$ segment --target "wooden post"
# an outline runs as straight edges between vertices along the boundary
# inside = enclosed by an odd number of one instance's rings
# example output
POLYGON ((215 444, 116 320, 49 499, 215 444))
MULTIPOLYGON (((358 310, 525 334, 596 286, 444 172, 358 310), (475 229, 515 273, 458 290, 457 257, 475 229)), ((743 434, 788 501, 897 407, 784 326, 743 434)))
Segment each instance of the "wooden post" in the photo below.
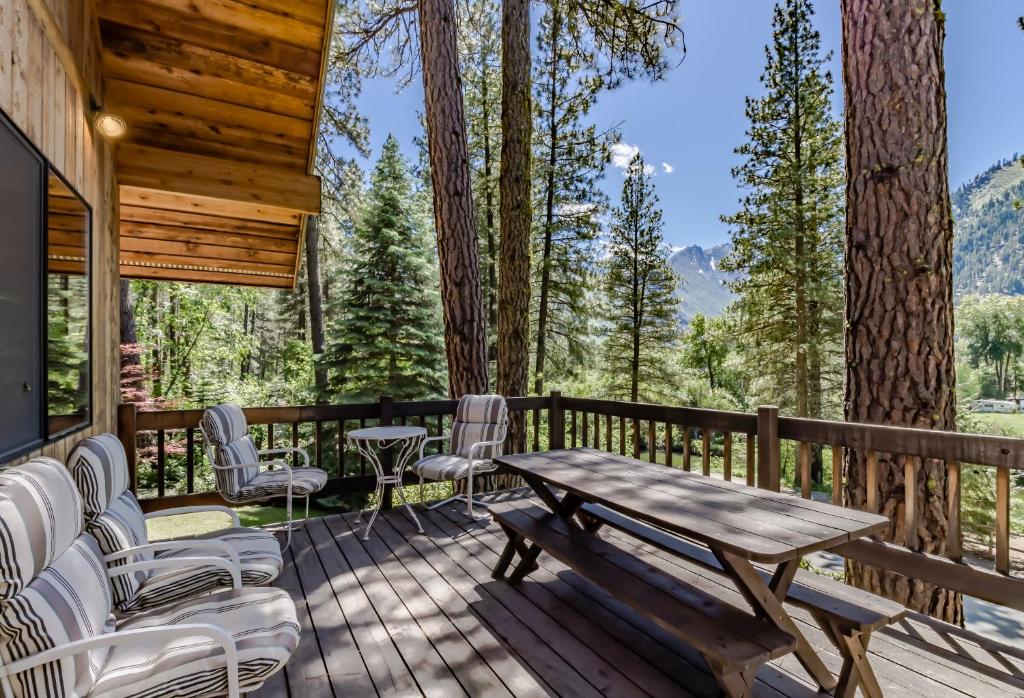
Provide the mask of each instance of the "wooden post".
POLYGON ((946 546, 947 550, 947 555, 950 559, 958 562, 962 560, 961 500, 961 470, 959 462, 950 460, 947 464, 948 477, 947 482, 947 502, 948 508, 947 517, 948 521, 946 546))
POLYGON ((564 412, 561 406, 561 395, 560 391, 554 390, 550 392, 550 403, 548 411, 548 431, 549 449, 553 450, 557 449, 561 449, 565 447, 565 439, 564 412))
POLYGON ((760 406, 757 413, 758 427, 758 470, 757 487, 779 492, 781 481, 780 473, 781 465, 780 441, 778 435, 778 406, 760 406))
POLYGON ((137 437, 136 424, 137 408, 135 403, 125 403, 118 405, 117 409, 118 425, 118 437, 122 444, 126 453, 129 473, 129 489, 137 495, 137 456, 136 449, 137 437))
MULTIPOLYGON (((390 396, 381 396, 379 400, 380 412, 378 424, 382 426, 390 426, 393 421, 393 398, 390 396)), ((381 454, 381 463, 385 473, 389 474, 393 473, 393 454, 391 449, 386 449, 381 454)), ((393 485, 386 485, 384 489, 383 500, 381 504, 382 509, 389 510, 393 508, 392 504, 393 496, 393 485)))
POLYGON ((998 467, 996 471, 996 570, 999 574, 1010 575, 1010 524, 1011 502, 1011 486, 1010 469, 1006 467, 998 467))

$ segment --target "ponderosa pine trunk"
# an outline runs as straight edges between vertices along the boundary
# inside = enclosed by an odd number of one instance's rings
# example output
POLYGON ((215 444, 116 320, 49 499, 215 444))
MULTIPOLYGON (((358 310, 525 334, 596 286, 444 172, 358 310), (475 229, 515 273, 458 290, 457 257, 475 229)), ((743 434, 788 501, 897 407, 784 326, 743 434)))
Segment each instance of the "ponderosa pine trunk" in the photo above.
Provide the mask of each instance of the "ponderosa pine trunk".
POLYGON ((472 197, 472 187, 461 80, 457 49, 453 0, 420 0, 418 7, 426 124, 438 250, 450 397, 456 398, 472 393, 485 393, 488 389, 487 341, 480 274, 479 252, 472 197))
POLYGON ((310 310, 310 327, 311 345, 314 358, 314 377, 317 403, 321 403, 326 399, 328 388, 327 369, 323 362, 325 347, 325 332, 319 261, 319 234, 318 217, 312 216, 307 219, 306 234, 306 264, 309 306, 310 310))
MULTIPOLYGON (((944 23, 935 0, 843 0, 842 9, 847 161, 846 286, 846 373, 845 416, 848 421, 951 430, 955 428, 955 387, 952 288, 952 225, 948 187, 947 126, 943 58, 944 23)), ((892 521, 883 538, 927 553, 944 554, 946 547, 947 473, 941 461, 921 463, 914 490, 918 519, 909 536, 904 524, 905 500, 903 459, 879 456, 879 511, 892 521)), ((853 584, 896 600, 915 610, 953 622, 963 621, 962 601, 959 594, 871 567, 849 563, 847 573, 853 584)), ((867 502, 865 453, 851 451, 847 465, 846 502, 853 507, 864 507, 867 502)))
MULTIPOLYGON (((527 394, 529 349, 530 255, 532 210, 531 181, 532 116, 530 87, 531 80, 529 0, 502 0, 502 105, 501 112, 502 142, 499 178, 499 216, 501 232, 499 251, 497 359, 497 393, 506 396, 522 396, 527 394)), ((519 445, 524 434, 525 413, 511 415, 508 442, 519 445)))

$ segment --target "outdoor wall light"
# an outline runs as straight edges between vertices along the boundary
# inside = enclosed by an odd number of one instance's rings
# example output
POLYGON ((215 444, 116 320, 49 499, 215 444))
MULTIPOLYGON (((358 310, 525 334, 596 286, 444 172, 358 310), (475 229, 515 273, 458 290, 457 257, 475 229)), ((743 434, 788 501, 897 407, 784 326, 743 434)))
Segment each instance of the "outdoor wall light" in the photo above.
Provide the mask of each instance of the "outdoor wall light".
POLYGON ((120 138, 125 135, 127 129, 126 122, 118 115, 107 112, 100 111, 95 114, 94 121, 94 126, 97 132, 105 138, 114 139, 120 138))

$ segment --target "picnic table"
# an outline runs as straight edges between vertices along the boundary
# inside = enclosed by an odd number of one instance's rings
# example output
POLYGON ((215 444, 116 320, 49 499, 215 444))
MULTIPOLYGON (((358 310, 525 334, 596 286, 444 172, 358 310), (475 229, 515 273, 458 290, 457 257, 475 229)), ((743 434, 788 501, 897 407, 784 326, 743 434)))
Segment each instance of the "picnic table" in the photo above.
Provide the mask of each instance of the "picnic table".
MULTIPOLYGON (((546 519, 557 522, 562 537, 545 533, 551 526, 525 516, 515 505, 494 512, 510 539, 495 576, 503 576, 517 552, 521 559, 508 580, 515 584, 536 567, 536 559, 542 550, 563 558, 563 562, 595 570, 606 590, 639 601, 636 577, 611 575, 601 562, 616 554, 588 526, 583 504, 598 505, 707 546, 754 612, 750 619, 764 621, 793 639, 793 643, 781 643, 764 629, 755 639, 770 651, 741 659, 722 647, 721 635, 716 635, 717 646, 693 629, 684 630, 689 641, 704 642, 704 655, 728 695, 749 695, 757 662, 791 651, 822 689, 831 690, 837 683, 782 604, 804 557, 883 530, 889 522, 882 516, 716 479, 589 448, 578 448, 500 457, 494 460, 503 470, 521 476, 547 508, 546 519), (766 565, 775 566, 770 575, 763 574, 766 565), (589 559, 581 551, 585 548, 594 555, 589 559)), ((690 597, 706 610, 712 601, 690 589, 690 597)), ((747 637, 757 624, 737 631, 737 637, 747 637)), ((726 621, 741 626, 727 608, 726 621)), ((664 587, 664 581, 655 580, 654 586, 664 587)))

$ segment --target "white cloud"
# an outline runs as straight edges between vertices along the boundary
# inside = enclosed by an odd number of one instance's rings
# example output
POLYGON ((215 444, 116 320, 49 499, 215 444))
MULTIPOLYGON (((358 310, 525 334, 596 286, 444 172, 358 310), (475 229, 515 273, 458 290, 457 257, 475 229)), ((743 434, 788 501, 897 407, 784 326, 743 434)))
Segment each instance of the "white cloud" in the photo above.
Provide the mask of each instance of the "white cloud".
POLYGON ((670 164, 666 162, 661 162, 661 166, 665 174, 670 174, 674 171, 674 167, 670 164))
POLYGON ((611 164, 620 170, 625 171, 631 161, 640 151, 640 147, 621 142, 612 145, 610 149, 611 157, 611 164))

